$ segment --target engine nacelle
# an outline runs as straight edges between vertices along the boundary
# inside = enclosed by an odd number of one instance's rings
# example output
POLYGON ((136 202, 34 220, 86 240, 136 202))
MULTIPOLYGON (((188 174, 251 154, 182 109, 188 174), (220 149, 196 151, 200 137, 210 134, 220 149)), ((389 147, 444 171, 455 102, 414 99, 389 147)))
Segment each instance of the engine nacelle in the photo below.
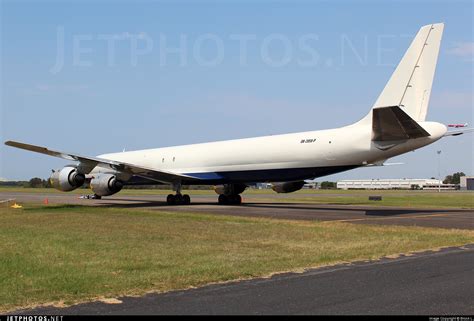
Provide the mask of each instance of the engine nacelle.
POLYGON ((297 181, 295 182, 288 182, 276 183, 272 183, 272 188, 275 192, 280 193, 289 193, 294 192, 299 190, 304 186, 305 182, 303 181, 297 181))
POLYGON ((92 179, 90 183, 90 187, 95 194, 99 196, 109 196, 119 192, 123 187, 122 181, 118 180, 115 175, 109 174, 101 174, 101 175, 92 179))
POLYGON ((217 194, 222 195, 237 195, 243 193, 244 191, 247 187, 247 185, 243 184, 226 184, 222 185, 218 185, 214 187, 214 190, 217 194))
POLYGON ((77 172, 76 168, 71 166, 67 166, 63 168, 55 171, 50 177, 50 183, 54 188, 64 192, 71 191, 83 185, 85 181, 85 175, 77 172))

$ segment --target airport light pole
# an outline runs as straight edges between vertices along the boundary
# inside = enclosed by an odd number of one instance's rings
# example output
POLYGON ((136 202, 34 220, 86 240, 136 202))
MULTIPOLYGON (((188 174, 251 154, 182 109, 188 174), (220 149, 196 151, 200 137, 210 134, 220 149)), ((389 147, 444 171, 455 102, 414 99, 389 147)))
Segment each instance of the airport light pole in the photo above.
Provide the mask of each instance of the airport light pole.
POLYGON ((441 150, 439 150, 437 151, 438 159, 438 192, 441 192, 441 181, 440 177, 441 179, 440 172, 440 158, 441 150))

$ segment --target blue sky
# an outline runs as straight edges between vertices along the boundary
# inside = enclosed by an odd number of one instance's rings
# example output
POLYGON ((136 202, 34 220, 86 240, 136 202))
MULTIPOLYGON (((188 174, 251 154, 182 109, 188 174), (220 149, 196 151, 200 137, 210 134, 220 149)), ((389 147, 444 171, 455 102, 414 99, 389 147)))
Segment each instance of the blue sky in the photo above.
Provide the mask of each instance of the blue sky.
MULTIPOLYGON (((445 21, 445 31, 427 119, 444 123, 473 123, 473 74, 474 50, 472 1, 243 1, 1 1, 0 137, 2 141, 12 139, 88 155, 129 150, 337 127, 351 123, 363 117, 369 110, 421 25, 445 21)), ((437 176, 437 150, 441 150, 441 176, 457 171, 474 174, 473 134, 446 139, 425 148, 391 160, 405 165, 355 170, 323 179, 426 177, 437 176)), ((11 179, 28 179, 34 176, 47 178, 51 168, 59 168, 67 163, 61 160, 13 149, 2 145, 0 149, 0 177, 11 179)))

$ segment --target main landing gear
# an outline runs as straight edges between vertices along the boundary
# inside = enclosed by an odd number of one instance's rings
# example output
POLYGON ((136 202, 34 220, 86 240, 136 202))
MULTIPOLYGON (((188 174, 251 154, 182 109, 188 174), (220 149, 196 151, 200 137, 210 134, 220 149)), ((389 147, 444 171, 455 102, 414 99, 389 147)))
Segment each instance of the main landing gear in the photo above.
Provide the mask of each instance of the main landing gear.
POLYGON ((223 205, 240 205, 242 202, 242 197, 238 194, 224 195, 226 194, 220 194, 218 198, 218 204, 223 205))
POLYGON ((175 183, 177 184, 173 184, 173 189, 176 193, 175 195, 171 194, 170 193, 167 197, 167 204, 170 205, 189 205, 191 202, 190 196, 186 194, 181 194, 181 183, 175 183))
POLYGON ((232 184, 228 184, 218 185, 213 188, 218 195, 219 193, 218 202, 219 205, 240 205, 242 202, 242 197, 239 195, 244 192, 247 187, 247 185, 240 183, 236 183, 232 184))
POLYGON ((190 196, 187 194, 183 194, 185 195, 180 194, 172 195, 174 194, 169 194, 167 197, 167 204, 170 205, 189 205, 191 202, 190 196))

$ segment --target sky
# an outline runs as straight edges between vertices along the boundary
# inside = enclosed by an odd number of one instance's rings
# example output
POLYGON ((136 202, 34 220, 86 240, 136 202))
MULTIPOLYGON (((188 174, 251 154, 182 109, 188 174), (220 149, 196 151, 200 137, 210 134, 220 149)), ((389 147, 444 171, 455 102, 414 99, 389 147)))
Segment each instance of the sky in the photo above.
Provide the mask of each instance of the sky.
MULTIPOLYGON (((429 23, 445 22, 445 29, 427 119, 444 123, 474 123, 473 84, 474 48, 473 1, 178 1, 0 1, 0 141, 17 140, 65 151, 94 156, 104 153, 131 150, 340 127, 355 122, 367 114, 420 27, 429 23)), ((425 178, 443 176, 459 171, 474 175, 474 134, 445 138, 435 144, 390 160, 404 165, 358 169, 318 179, 325 180, 376 178, 425 178)), ((15 149, 2 145, 0 149, 0 178, 26 180, 32 177, 48 177, 51 169, 61 168, 67 161, 15 149)))

